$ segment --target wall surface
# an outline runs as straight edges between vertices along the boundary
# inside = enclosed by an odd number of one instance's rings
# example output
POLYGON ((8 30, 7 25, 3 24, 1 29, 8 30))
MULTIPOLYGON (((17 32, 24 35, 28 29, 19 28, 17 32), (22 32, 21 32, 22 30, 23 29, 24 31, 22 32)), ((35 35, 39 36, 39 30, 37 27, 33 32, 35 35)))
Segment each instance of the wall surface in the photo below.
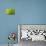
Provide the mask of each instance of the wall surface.
MULTIPOLYGON (((15 33, 19 32, 17 30, 17 24, 46 24, 46 0, 0 0, 0 44, 4 44, 8 43, 8 41, 7 37, 10 31, 11 32, 17 32, 15 33), (4 13, 4 10, 7 8, 11 8, 9 7, 14 8, 16 9, 16 13, 15 16, 9 16, 4 13)), ((16 41, 17 43, 17 40, 16 41)))

